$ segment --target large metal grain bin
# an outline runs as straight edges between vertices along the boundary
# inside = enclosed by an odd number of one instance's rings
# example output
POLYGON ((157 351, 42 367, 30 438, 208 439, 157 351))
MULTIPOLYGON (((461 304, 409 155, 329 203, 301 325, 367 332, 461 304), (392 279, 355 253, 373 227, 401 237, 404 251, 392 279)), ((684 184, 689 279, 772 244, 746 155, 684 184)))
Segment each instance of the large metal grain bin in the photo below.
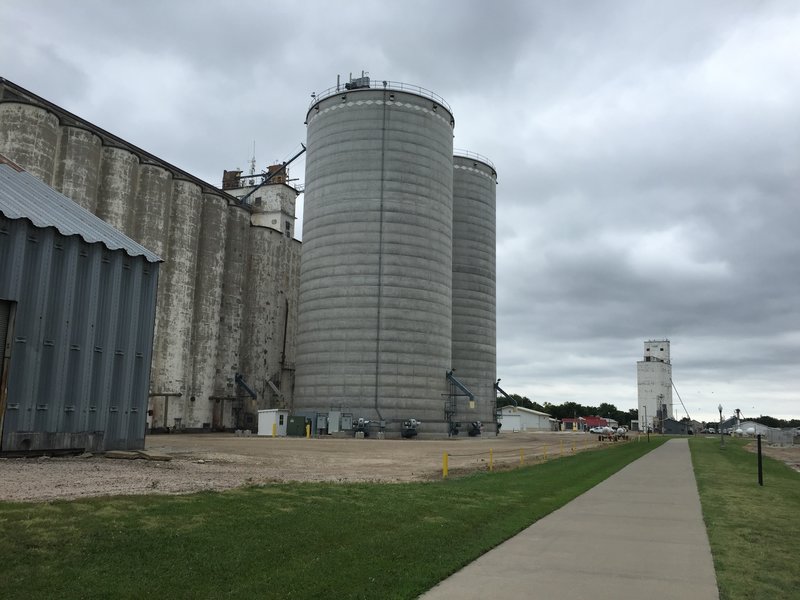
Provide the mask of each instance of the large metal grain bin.
POLYGON ((451 366, 453 115, 447 104, 433 92, 404 84, 360 78, 317 95, 307 114, 307 161, 296 361, 295 409, 324 412, 347 405, 355 417, 384 421, 389 430, 398 430, 402 419, 419 418, 434 430, 438 421, 444 432, 443 407, 448 388, 446 374, 451 366))
POLYGON ((496 372, 496 192, 497 174, 491 160, 472 152, 457 150, 454 158, 453 209, 453 302, 452 329, 452 363, 456 375, 475 396, 475 407, 471 412, 464 397, 458 399, 456 416, 466 420, 494 421, 496 394, 494 387, 496 372))

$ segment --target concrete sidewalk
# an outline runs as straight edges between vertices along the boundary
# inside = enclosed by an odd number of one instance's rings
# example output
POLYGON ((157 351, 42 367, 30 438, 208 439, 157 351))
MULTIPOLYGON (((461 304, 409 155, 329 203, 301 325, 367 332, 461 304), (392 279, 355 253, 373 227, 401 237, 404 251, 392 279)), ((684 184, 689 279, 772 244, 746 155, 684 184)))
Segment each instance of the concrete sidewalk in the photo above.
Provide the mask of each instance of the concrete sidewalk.
POLYGON ((566 505, 481 557, 422 596, 425 600, 442 599, 593 599, 664 599, 719 600, 714 569, 686 439, 672 439, 566 505))

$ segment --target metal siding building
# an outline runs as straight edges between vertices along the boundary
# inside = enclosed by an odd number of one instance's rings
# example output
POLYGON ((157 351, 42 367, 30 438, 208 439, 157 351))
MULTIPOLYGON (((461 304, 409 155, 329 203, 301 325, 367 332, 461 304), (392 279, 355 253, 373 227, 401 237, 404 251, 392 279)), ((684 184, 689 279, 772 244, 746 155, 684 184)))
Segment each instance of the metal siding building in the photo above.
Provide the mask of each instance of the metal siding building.
POLYGON ((28 173, 8 164, 0 164, 0 339, 3 355, 0 394, 0 449, 6 451, 70 449, 101 450, 143 448, 144 441, 157 286, 160 258, 28 173))

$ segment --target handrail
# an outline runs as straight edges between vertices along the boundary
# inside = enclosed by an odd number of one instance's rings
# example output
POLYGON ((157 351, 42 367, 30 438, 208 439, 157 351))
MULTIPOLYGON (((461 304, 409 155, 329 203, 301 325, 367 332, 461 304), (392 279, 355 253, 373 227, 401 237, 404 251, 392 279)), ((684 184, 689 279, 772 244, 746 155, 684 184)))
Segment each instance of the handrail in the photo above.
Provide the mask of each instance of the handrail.
POLYGON ((452 107, 440 96, 432 91, 422 87, 405 83, 385 80, 379 80, 370 78, 369 86, 361 86, 351 89, 346 89, 343 83, 329 88, 313 96, 313 100, 309 106, 309 110, 320 101, 335 95, 342 93, 356 92, 363 89, 371 89, 399 91, 409 92, 435 101, 446 109, 453 115, 452 107))
POLYGON ((475 159, 489 166, 496 172, 496 168, 494 164, 491 160, 486 157, 482 155, 468 150, 460 149, 453 149, 454 156, 465 158, 475 159))

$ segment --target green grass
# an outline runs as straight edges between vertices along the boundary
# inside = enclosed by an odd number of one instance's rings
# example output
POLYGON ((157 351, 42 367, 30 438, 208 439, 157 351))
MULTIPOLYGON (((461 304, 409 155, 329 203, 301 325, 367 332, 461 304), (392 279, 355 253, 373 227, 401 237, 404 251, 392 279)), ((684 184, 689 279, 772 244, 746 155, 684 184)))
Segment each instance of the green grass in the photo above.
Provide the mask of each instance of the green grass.
POLYGON ((757 456, 743 448, 748 441, 726 437, 724 449, 720 448, 719 438, 691 438, 690 446, 705 521, 712 551, 721 600, 766 599, 772 600, 800 598, 800 475, 782 463, 765 457, 763 461, 764 487, 759 487, 757 477, 757 456))
POLYGON ((659 444, 660 440, 649 443, 629 443, 501 473, 482 473, 445 481, 411 484, 284 484, 184 496, 115 497, 43 504, 0 503, 0 596, 12 598, 138 598, 153 594, 167 598, 277 597, 282 598, 413 598, 490 549, 593 486, 659 444))

